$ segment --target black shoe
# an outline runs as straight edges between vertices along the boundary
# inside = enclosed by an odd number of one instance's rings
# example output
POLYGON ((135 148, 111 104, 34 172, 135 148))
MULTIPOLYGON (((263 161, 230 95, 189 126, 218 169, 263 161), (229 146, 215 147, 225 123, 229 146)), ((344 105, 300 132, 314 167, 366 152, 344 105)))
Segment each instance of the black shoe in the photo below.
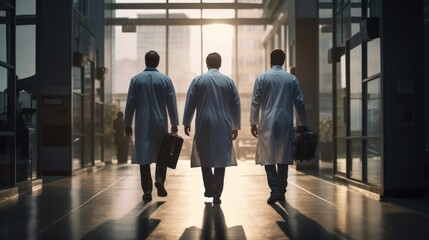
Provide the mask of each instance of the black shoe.
POLYGON ((155 187, 156 187, 158 192, 158 196, 162 197, 166 197, 167 196, 167 192, 162 183, 157 182, 155 183, 155 187))
POLYGON ((214 197, 213 200, 213 204, 221 204, 221 199, 218 197, 214 197))
POLYGON ((280 196, 276 195, 272 195, 267 199, 267 203, 270 204, 274 204, 276 202, 281 200, 283 198, 280 196))
POLYGON ((147 192, 143 194, 142 199, 143 201, 147 202, 152 200, 152 196, 151 193, 147 192))

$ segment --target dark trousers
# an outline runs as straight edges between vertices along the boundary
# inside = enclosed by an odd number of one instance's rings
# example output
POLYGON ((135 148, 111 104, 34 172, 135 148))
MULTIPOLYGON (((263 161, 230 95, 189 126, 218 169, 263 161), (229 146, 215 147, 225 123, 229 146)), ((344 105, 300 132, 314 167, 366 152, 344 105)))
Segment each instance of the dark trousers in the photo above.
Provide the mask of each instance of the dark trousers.
POLYGON ((225 168, 214 168, 214 172, 210 167, 201 167, 203 180, 205 189, 204 197, 213 197, 220 198, 222 193, 224 184, 225 168))
MULTIPOLYGON (((153 188, 153 184, 151 174, 150 164, 143 164, 145 165, 140 165, 140 169, 141 185, 142 188, 144 193, 151 193, 153 188)), ((166 177, 167 167, 156 164, 155 173, 155 182, 159 183, 164 184, 166 177)))
POLYGON ((287 185, 288 171, 288 165, 286 164, 274 164, 272 165, 265 165, 265 169, 269 186, 271 190, 271 195, 275 195, 280 196, 285 194, 286 192, 287 185), (277 165, 277 169, 276 166, 277 165))

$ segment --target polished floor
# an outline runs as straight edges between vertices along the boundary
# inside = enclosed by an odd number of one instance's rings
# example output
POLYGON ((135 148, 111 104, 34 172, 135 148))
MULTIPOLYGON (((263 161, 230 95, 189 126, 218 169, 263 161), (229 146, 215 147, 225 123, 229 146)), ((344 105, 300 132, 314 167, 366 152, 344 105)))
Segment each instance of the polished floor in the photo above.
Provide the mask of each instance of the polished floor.
POLYGON ((181 159, 176 170, 169 169, 166 184, 168 197, 157 197, 155 188, 153 201, 142 203, 138 166, 129 164, 122 165, 108 164, 97 172, 78 175, 71 178, 45 178, 41 188, 0 201, 0 239, 98 239, 250 239, 425 239, 429 239, 429 214, 391 202, 381 201, 322 179, 297 171, 292 166, 290 173, 288 190, 285 203, 267 204, 266 200, 269 194, 264 169, 250 161, 239 161, 239 166, 227 168, 221 206, 204 202, 202 180, 199 168, 189 168, 189 162, 181 159))

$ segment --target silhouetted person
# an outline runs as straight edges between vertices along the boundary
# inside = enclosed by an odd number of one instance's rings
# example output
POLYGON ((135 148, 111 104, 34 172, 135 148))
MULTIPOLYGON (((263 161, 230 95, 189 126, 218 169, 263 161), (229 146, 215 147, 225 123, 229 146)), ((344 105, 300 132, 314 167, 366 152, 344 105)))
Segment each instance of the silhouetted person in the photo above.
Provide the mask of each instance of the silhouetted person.
POLYGON ((271 69, 257 77, 254 86, 251 104, 250 116, 251 130, 252 135, 258 139, 256 154, 256 163, 264 166, 266 173, 268 184, 271 190, 271 194, 267 201, 270 204, 280 200, 284 201, 287 186, 288 170, 288 165, 293 165, 292 154, 293 112, 293 107, 295 107, 302 128, 307 129, 307 117, 305 109, 303 96, 298 79, 293 75, 287 72, 282 69, 285 59, 285 52, 278 48, 270 53, 271 69))
MULTIPOLYGON (((152 182, 150 166, 151 163, 156 163, 163 139, 168 130, 168 117, 171 125, 171 132, 175 134, 178 130, 178 115, 177 111, 175 90, 171 79, 167 76, 161 73, 156 69, 159 63, 160 58, 157 52, 153 51, 148 51, 145 56, 146 69, 132 78, 129 87, 125 111, 125 132, 128 138, 132 136, 132 121, 135 112, 135 141, 132 158, 132 163, 140 165, 141 185, 144 193, 142 199, 149 202, 152 198, 152 182)), ((164 186, 166 178, 166 167, 157 164, 155 172, 155 187, 157 187, 158 195, 162 197, 167 196, 167 192, 164 186)))
POLYGON ((240 125, 240 99, 235 85, 232 79, 219 72, 221 65, 221 56, 217 53, 210 53, 206 59, 208 71, 194 78, 188 90, 183 119, 185 134, 189 136, 191 121, 196 110, 196 115, 195 132, 191 156, 191 167, 201 167, 203 180, 205 189, 204 197, 213 197, 213 204, 220 204, 223 187, 225 171, 225 167, 237 165, 232 142, 236 139, 240 125))
POLYGON ((113 121, 114 137, 114 143, 116 147, 117 153, 117 159, 118 163, 126 163, 128 160, 129 144, 129 140, 125 134, 125 124, 123 116, 123 112, 119 111, 117 114, 117 118, 113 121))

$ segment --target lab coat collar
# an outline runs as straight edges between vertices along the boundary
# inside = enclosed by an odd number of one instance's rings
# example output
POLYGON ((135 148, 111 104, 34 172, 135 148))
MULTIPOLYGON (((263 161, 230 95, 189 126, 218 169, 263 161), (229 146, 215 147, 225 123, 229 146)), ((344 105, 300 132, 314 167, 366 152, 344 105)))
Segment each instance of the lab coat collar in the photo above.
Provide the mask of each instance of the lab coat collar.
POLYGON ((146 71, 159 71, 154 67, 147 67, 143 70, 146 71))
POLYGON ((278 65, 274 65, 273 67, 272 65, 272 69, 277 70, 282 70, 282 66, 278 65))

